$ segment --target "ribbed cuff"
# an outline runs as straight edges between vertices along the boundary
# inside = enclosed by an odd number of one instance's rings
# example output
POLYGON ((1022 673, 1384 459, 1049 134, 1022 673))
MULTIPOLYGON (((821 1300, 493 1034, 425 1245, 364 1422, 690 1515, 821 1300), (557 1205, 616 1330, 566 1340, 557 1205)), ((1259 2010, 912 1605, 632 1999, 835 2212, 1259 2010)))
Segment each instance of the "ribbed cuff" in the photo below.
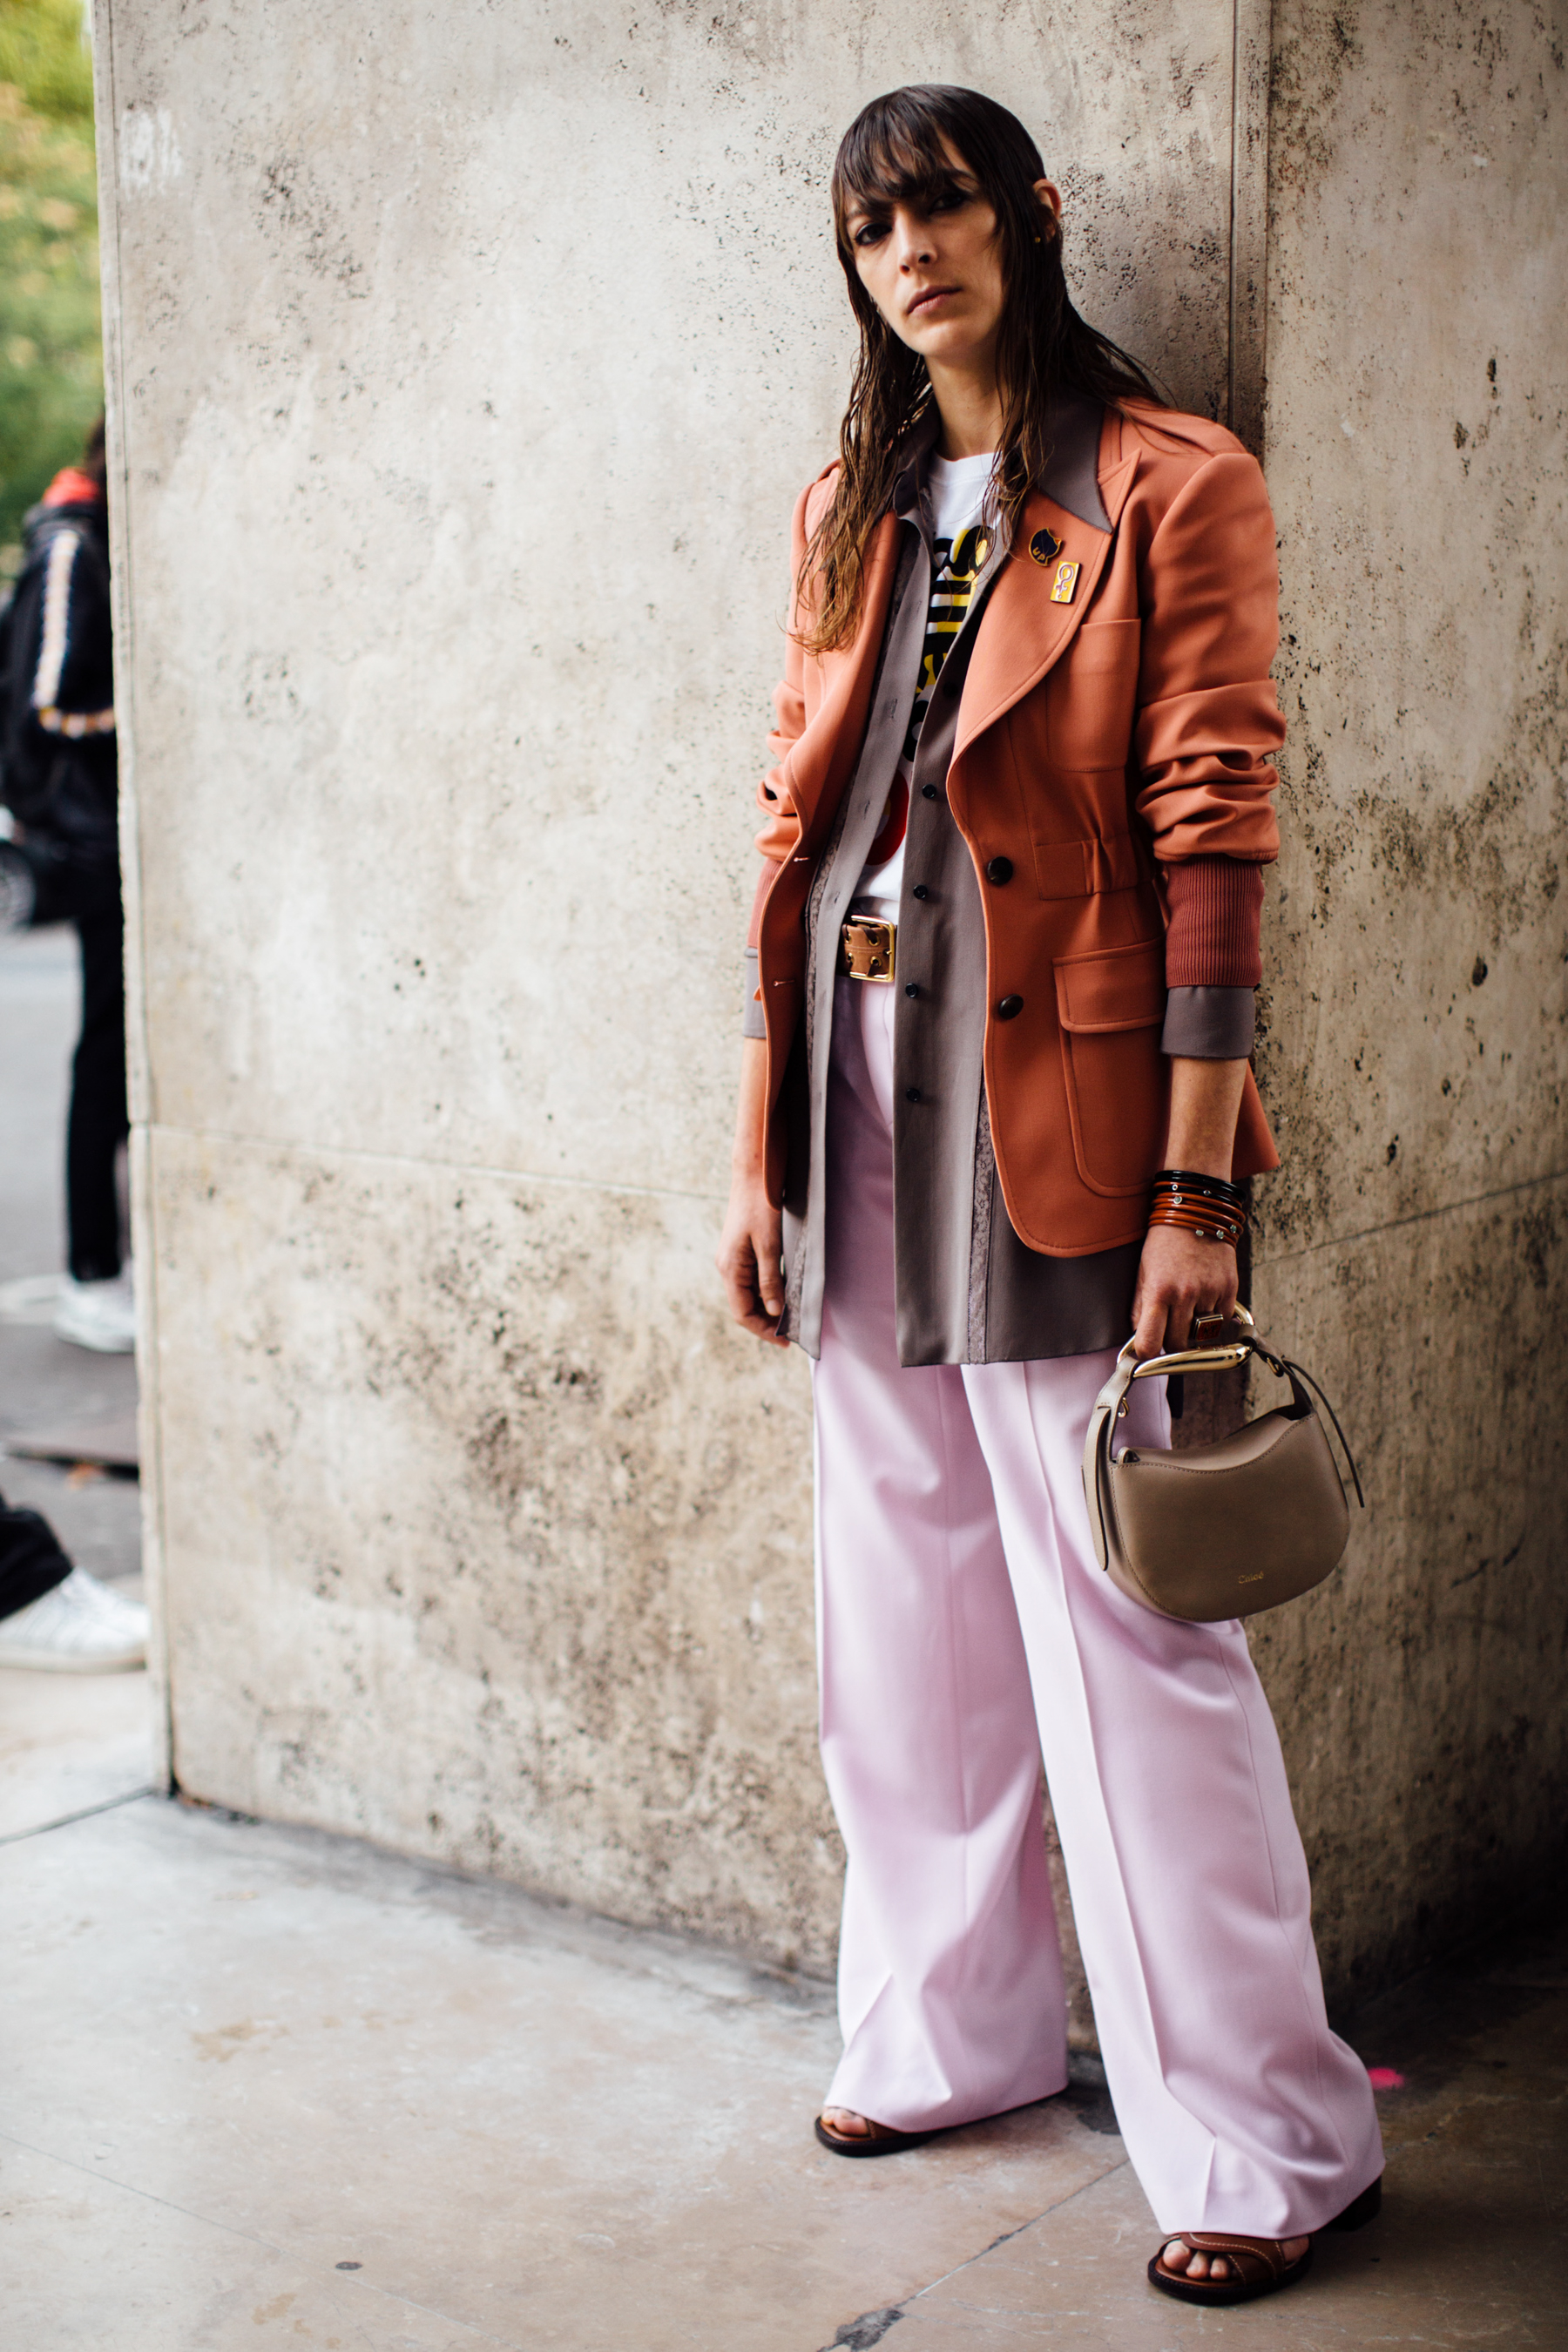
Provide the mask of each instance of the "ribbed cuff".
POLYGON ((1169 925, 1166 940, 1166 981, 1168 988, 1256 988, 1262 977, 1259 936, 1264 882, 1261 866, 1219 854, 1170 864, 1164 869, 1169 925))

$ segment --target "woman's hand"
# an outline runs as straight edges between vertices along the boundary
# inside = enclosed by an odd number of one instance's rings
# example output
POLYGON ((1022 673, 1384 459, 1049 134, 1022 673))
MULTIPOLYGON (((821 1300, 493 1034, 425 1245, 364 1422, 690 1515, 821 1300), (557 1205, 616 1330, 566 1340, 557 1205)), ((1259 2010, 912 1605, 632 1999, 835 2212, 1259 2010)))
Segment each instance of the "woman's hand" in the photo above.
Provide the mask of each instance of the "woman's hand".
POLYGON ((1150 1229, 1143 1244, 1133 1305, 1135 1350, 1140 1360, 1189 1345, 1192 1320, 1195 1314, 1232 1314, 1237 1298, 1237 1269, 1235 1250, 1227 1244, 1206 1241, 1182 1228, 1157 1224, 1150 1229))
POLYGON ((758 1338, 782 1347, 789 1344, 777 1330, 783 1302, 781 1213, 768 1200, 765 1179, 766 1049, 761 1040, 748 1039, 743 1042, 730 1202, 715 1261, 734 1319, 758 1338))
POLYGON ((761 1174, 737 1170, 733 1174, 726 1218, 715 1261, 734 1318, 755 1336, 780 1347, 790 1344, 776 1330, 783 1306, 781 1213, 768 1200, 761 1174))
MULTIPOLYGON (((1207 1241, 1182 1226, 1152 1225, 1144 1241, 1133 1304, 1135 1349, 1140 1360, 1188 1345, 1194 1314, 1233 1312, 1237 1299, 1237 1266, 1231 1244, 1207 1241)), ((1247 1062, 1173 1056, 1165 1165, 1228 1178, 1247 1062)))

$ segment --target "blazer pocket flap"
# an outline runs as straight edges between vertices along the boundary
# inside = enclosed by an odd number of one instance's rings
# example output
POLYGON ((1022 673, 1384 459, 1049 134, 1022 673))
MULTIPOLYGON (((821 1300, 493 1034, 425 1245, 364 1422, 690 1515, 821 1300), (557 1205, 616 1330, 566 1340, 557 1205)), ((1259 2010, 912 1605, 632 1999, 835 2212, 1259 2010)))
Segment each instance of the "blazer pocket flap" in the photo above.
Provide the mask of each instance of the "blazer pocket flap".
POLYGON ((1166 1009, 1163 938, 1130 946, 1055 961, 1058 1013, 1062 1027, 1073 1033, 1124 1031, 1162 1024, 1166 1009))

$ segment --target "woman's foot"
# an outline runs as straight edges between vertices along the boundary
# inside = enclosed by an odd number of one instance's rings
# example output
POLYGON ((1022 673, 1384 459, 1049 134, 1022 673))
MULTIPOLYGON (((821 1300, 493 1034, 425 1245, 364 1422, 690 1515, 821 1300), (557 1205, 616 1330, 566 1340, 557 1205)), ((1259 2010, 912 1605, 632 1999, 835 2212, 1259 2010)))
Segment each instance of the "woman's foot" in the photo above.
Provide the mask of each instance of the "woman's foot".
POLYGON ((1310 2269, 1312 2244, 1308 2237, 1278 2242, 1235 2233, 1187 2232, 1167 2239, 1146 2270, 1151 2283, 1166 2294, 1196 2304, 1231 2305, 1248 2301, 1295 2283, 1310 2269))
POLYGON ((816 2120, 815 2131, 819 2143, 838 2155, 858 2158, 881 2157, 923 2144, 937 2135, 933 2132, 906 2132, 884 2126, 845 2108, 832 2107, 824 2109, 816 2120))
MULTIPOLYGON (((1280 2241, 1205 2231, 1187 2231, 1169 2237, 1147 2265, 1149 2281, 1167 2294, 1188 2301, 1231 2304, 1247 2301, 1293 2283, 1304 2275, 1310 2263, 1311 2239, 1304 2236, 1280 2241)), ((1325 2226, 1330 2231, 1357 2231, 1377 2217, 1382 2202, 1381 2176, 1325 2226)))
MULTIPOLYGON (((1167 2273, 1194 2280, 1209 2279, 1218 2283, 1234 2277, 1237 2265, 1219 2253, 1207 2253, 1178 2236, 1168 2240, 1161 2250, 1160 2264, 1167 2273)), ((1308 2251, 1310 2241, 1306 2237, 1274 2242, 1286 2266, 1296 2264, 1308 2251)))

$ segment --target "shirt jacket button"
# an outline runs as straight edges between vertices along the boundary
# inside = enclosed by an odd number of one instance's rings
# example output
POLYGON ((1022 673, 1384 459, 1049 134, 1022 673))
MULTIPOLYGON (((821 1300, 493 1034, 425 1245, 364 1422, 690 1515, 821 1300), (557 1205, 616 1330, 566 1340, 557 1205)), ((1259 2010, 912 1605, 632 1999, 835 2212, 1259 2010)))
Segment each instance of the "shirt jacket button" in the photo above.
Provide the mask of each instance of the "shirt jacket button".
POLYGON ((939 796, 938 787, 929 782, 922 787, 922 795, 929 800, 936 800, 939 796))
POLYGON ((922 1099, 921 1088, 916 1087, 910 1087, 906 1090, 906 1100, 912 1104, 919 1104, 922 1099))
POLYGON ((995 1007, 996 1018, 1003 1020, 1011 1020, 1022 1011, 1024 1001, 1020 995, 1011 994, 1001 999, 995 1007))
POLYGON ((916 900, 924 901, 929 898, 930 893, 927 886, 921 884, 913 886, 911 895, 916 900))
POLYGON ((1005 856, 995 856, 988 862, 985 868, 986 879, 994 886, 1005 885, 1012 878, 1015 869, 1011 860, 1005 856))
POLYGON ((907 998, 913 999, 918 997, 920 992, 918 984, 911 982, 906 983, 904 992, 907 998))

